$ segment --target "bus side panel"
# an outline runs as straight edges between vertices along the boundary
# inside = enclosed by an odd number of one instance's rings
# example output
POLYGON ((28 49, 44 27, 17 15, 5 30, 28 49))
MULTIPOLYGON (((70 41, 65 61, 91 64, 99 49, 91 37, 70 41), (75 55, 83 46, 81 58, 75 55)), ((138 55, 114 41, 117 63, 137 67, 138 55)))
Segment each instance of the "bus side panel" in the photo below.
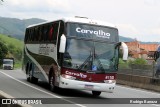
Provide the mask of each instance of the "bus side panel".
MULTIPOLYGON (((55 70, 53 71, 58 71, 57 62, 56 63, 57 57, 56 52, 56 48, 54 44, 27 44, 25 50, 24 60, 24 64, 25 66, 29 63, 30 66, 32 63, 32 72, 33 76, 42 80, 48 82, 48 78, 50 69, 52 68, 55 70)), ((24 66, 23 69, 25 68, 24 66)))

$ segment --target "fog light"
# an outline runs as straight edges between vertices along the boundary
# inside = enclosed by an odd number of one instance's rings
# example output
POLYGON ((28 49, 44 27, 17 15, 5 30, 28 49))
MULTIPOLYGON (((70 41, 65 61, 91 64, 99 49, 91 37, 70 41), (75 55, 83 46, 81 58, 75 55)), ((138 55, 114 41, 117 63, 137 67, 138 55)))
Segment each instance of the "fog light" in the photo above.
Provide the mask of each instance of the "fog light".
POLYGON ((62 77, 63 77, 67 79, 75 80, 77 78, 69 75, 63 74, 62 73, 62 77))

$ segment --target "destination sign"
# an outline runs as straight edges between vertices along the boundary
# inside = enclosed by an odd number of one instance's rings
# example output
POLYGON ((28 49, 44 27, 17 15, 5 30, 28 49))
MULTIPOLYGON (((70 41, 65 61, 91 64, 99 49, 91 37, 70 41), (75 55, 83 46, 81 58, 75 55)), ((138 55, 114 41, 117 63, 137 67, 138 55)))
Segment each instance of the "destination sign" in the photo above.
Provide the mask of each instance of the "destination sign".
POLYGON ((100 40, 114 42, 118 42, 119 38, 118 37, 118 30, 115 28, 101 26, 85 24, 73 23, 68 23, 67 29, 68 33, 67 31, 67 36, 71 36, 74 37, 72 36, 79 38, 84 38, 89 39, 100 40))

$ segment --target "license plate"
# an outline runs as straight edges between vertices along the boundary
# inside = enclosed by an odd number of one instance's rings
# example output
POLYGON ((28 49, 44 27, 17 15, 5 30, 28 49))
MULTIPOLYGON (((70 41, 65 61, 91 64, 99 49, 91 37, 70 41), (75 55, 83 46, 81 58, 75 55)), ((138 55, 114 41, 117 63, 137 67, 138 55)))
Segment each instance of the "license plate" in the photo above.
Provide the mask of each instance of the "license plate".
POLYGON ((93 89, 93 85, 85 85, 85 88, 88 89, 93 89))

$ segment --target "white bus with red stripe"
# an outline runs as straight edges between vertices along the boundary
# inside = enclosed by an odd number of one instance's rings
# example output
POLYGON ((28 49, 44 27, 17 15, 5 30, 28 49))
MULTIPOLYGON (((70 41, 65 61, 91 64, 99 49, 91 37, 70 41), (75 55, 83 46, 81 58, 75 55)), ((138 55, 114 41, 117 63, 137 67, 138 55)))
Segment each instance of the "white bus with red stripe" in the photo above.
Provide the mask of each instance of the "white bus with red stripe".
POLYGON ((75 18, 65 18, 49 22, 46 22, 35 25, 32 25, 26 28, 25 39, 24 39, 23 70, 27 76, 27 80, 31 82, 38 82, 38 80, 44 81, 48 82, 52 91, 54 91, 57 87, 62 88, 74 89, 83 90, 88 90, 92 91, 93 95, 98 96, 102 92, 113 92, 116 82, 116 74, 118 70, 119 52, 120 46, 122 46, 123 52, 123 59, 127 60, 128 53, 128 49, 125 43, 119 42, 118 29, 113 25, 109 23, 104 22, 90 19, 86 18, 77 17, 75 18))

